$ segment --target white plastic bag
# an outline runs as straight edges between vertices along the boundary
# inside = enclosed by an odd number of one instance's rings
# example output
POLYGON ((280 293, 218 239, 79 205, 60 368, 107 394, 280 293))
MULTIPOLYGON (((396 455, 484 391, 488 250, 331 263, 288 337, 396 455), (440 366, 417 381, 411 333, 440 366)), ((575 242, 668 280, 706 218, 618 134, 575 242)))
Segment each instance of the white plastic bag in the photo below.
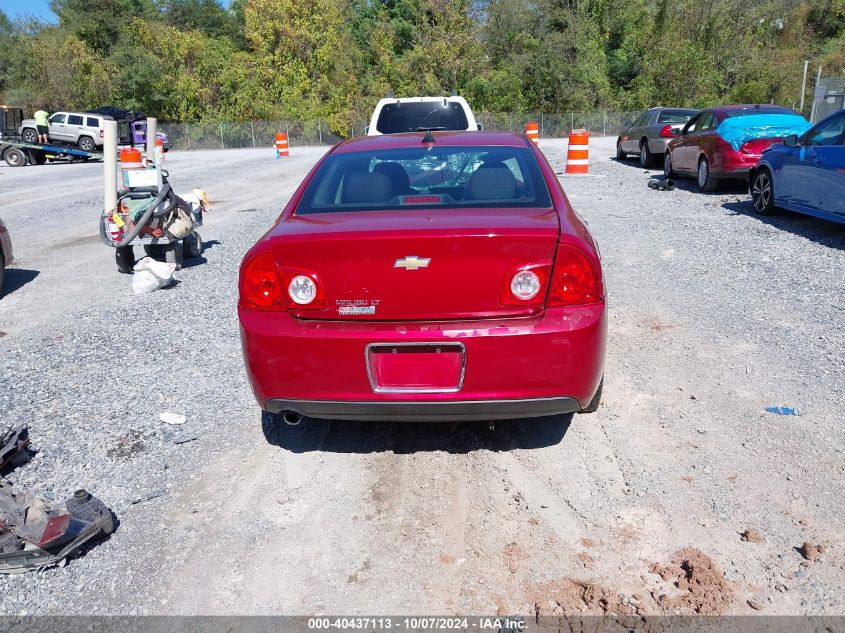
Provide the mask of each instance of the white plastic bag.
POLYGON ((138 262, 134 267, 134 273, 132 281, 133 294, 138 294, 149 293, 161 288, 167 287, 172 281, 176 265, 172 263, 160 262, 150 257, 145 257, 138 262))

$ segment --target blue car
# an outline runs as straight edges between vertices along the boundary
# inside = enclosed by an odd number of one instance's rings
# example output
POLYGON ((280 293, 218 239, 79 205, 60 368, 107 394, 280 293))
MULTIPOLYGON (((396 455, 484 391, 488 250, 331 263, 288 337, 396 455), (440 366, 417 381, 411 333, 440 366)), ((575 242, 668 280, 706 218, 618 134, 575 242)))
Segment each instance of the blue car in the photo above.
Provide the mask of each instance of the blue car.
POLYGON ((749 186, 755 210, 761 214, 772 214, 777 207, 845 224, 845 109, 824 119, 799 137, 793 135, 784 138, 783 143, 774 145, 763 153, 758 163, 749 173, 749 186))

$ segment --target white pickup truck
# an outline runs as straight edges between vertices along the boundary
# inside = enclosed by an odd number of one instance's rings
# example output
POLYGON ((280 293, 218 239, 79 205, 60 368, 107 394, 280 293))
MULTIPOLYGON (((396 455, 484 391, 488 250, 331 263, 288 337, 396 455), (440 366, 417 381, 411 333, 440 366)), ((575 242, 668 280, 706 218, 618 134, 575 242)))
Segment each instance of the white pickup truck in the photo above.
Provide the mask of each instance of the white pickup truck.
POLYGON ((481 124, 477 123, 470 107, 464 98, 457 96, 431 96, 433 97, 385 98, 380 100, 374 111, 369 125, 366 129, 367 135, 376 135, 415 132, 421 129, 448 130, 482 130, 481 124))

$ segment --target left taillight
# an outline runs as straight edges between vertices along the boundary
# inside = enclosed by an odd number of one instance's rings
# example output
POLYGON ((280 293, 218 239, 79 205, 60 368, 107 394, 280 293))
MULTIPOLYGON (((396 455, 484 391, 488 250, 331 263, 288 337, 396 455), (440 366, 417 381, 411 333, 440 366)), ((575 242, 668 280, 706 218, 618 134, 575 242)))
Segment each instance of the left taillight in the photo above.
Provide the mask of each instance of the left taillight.
POLYGON ((504 306, 542 306, 551 267, 551 263, 540 263, 542 264, 526 265, 514 270, 507 276, 500 295, 500 303, 504 306))
POLYGON ((546 305, 548 307, 559 307, 581 305, 600 302, 604 297, 604 287, 600 267, 578 248, 560 243, 557 248, 546 305))
POLYGON ((242 264, 240 272, 239 287, 239 308, 270 310, 286 310, 281 282, 272 253, 268 251, 264 251, 250 258, 242 264))
POLYGON ((100 129, 99 132, 100 139, 104 137, 104 129, 100 129))
POLYGON ((671 125, 665 125, 661 130, 659 134, 661 138, 673 138, 674 136, 673 129, 671 125))

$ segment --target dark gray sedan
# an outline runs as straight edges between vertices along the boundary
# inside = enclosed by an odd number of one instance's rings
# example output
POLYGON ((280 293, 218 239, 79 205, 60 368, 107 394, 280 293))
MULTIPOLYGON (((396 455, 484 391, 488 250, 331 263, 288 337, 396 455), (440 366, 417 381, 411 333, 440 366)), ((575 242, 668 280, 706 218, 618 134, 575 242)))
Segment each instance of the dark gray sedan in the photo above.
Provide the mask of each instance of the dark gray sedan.
POLYGON ((630 154, 635 154, 639 156, 640 164, 644 167, 650 167, 657 158, 662 158, 669 142, 699 110, 661 107, 656 107, 643 112, 617 139, 617 158, 621 160, 626 158, 630 154))

